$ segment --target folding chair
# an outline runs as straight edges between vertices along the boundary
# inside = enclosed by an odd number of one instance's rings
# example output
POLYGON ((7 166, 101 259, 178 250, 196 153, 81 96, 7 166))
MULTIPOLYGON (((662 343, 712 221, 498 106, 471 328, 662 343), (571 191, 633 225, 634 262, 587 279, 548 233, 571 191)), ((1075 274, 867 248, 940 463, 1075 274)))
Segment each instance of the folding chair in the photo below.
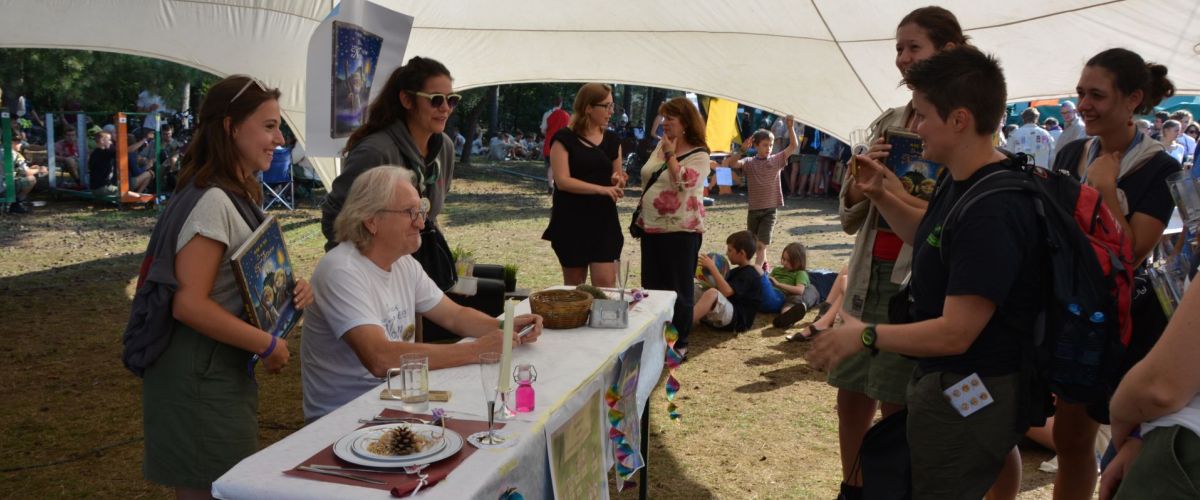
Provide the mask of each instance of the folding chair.
POLYGON ((276 203, 283 205, 289 210, 294 209, 294 184, 291 167, 291 151, 282 147, 276 147, 269 170, 262 174, 261 180, 264 190, 264 210, 268 210, 276 203))

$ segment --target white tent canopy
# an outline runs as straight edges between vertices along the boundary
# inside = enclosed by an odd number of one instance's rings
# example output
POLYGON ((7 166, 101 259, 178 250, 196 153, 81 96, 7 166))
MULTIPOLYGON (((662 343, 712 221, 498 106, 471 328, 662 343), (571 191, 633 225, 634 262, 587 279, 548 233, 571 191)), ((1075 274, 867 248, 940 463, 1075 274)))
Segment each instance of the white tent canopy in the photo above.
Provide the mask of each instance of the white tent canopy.
MULTIPOLYGON (((498 84, 555 81, 600 81, 681 89, 732 99, 779 113, 794 114, 798 120, 844 138, 886 109, 908 101, 907 90, 898 85, 900 76, 893 63, 895 26, 906 13, 930 1, 866 0, 648 2, 631 0, 596 2, 460 0, 370 0, 416 18, 407 54, 428 56, 446 63, 460 89, 498 84)), ((282 90, 284 117, 304 142, 305 55, 310 35, 333 7, 331 0, 1 0, 0 47, 70 48, 130 53, 173 61, 222 75, 249 73, 282 90)), ((975 44, 998 57, 1006 71, 1010 101, 1073 95, 1080 68, 1089 56, 1114 45, 1133 49, 1148 60, 1165 64, 1180 93, 1200 94, 1200 0, 1007 0, 1001 3, 972 0, 944 0, 938 3, 954 12, 975 44)), ((330 164, 322 162, 319 169, 327 185, 332 180, 330 164)))

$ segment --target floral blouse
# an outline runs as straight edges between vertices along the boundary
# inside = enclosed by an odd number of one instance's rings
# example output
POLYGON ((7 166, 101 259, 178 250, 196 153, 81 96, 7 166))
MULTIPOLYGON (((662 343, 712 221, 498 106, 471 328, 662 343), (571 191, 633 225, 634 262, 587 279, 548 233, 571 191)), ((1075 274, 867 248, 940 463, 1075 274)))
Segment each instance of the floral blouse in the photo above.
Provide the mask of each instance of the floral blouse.
POLYGON ((645 185, 657 170, 663 166, 664 160, 660 143, 640 171, 645 195, 642 199, 642 210, 637 223, 642 226, 647 234, 674 232, 688 232, 703 233, 705 212, 703 201, 704 181, 711 173, 709 154, 703 148, 688 155, 686 151, 678 153, 680 165, 680 173, 678 181, 673 182, 668 169, 663 172, 652 186, 645 185))

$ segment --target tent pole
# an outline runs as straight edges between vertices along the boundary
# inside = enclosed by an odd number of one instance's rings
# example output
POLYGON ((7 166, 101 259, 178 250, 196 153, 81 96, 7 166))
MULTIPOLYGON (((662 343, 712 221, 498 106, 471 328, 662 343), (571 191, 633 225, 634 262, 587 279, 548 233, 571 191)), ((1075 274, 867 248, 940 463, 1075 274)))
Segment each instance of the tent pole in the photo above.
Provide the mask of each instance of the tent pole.
POLYGON ((7 210, 7 205, 16 201, 12 144, 12 140, 11 115, 7 110, 0 113, 0 128, 2 128, 2 134, 0 138, 3 142, 2 147, 3 165, 2 165, 5 184, 5 188, 3 201, 5 205, 4 209, 7 210))
POLYGON ((56 162, 56 153, 54 145, 55 131, 54 117, 52 113, 46 113, 44 122, 46 131, 46 135, 48 178, 48 183, 51 190, 56 188, 57 167, 56 162))

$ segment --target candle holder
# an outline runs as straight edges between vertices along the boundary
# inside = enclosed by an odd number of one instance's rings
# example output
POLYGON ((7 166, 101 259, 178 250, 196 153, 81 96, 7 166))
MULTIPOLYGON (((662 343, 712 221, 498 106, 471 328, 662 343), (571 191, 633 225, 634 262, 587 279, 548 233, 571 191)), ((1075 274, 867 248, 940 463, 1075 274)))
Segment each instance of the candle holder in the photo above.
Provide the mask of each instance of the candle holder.
POLYGON ((513 388, 505 392, 497 391, 498 395, 496 407, 494 416, 497 421, 506 421, 515 418, 516 414, 513 410, 515 403, 515 392, 513 388))

